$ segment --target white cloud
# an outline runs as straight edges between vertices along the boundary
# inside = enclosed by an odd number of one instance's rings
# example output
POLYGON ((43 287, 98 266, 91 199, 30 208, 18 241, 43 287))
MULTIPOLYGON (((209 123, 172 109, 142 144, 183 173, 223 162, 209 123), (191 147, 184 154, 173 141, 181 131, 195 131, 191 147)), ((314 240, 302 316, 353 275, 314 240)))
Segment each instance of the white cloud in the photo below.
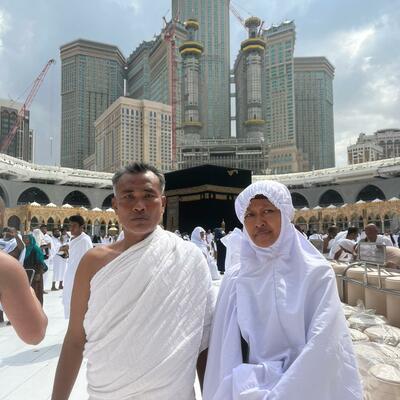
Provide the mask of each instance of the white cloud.
POLYGON ((4 10, 0 9, 0 53, 2 52, 4 48, 3 39, 6 33, 10 28, 10 18, 9 16, 4 10))
POLYGON ((118 7, 122 8, 126 8, 131 9, 134 13, 136 15, 138 14, 141 8, 141 0, 107 0, 108 2, 116 4, 118 7))
POLYGON ((376 28, 372 25, 356 30, 352 30, 338 33, 338 34, 334 39, 338 44, 338 49, 342 54, 342 56, 347 57, 351 59, 358 58, 360 54, 364 50, 366 46, 370 45, 372 40, 376 33, 376 28))

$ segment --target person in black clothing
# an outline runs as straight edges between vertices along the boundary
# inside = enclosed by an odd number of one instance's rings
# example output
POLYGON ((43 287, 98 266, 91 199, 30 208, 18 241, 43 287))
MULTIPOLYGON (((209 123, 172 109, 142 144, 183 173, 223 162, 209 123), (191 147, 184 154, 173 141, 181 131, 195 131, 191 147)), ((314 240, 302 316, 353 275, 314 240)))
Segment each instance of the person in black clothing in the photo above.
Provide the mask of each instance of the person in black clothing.
POLYGON ((225 267, 226 249, 225 245, 221 242, 221 240, 225 235, 225 231, 221 228, 215 228, 214 233, 214 240, 216 244, 217 250, 217 262, 218 270, 223 274, 225 271, 225 267))

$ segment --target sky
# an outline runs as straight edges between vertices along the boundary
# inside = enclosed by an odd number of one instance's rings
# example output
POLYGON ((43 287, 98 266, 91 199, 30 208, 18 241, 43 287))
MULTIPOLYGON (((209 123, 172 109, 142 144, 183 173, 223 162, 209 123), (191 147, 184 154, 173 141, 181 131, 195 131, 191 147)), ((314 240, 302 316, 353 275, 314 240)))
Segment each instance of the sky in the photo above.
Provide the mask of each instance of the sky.
MULTIPOLYGON (((265 21, 265 27, 287 20, 294 20, 296 27, 295 56, 325 56, 335 66, 334 93, 334 120, 336 159, 336 166, 347 165, 347 146, 355 142, 360 132, 371 134, 379 129, 400 128, 400 0, 235 0, 233 4, 244 18, 255 14, 265 21)), ((117 45, 126 57, 144 40, 149 40, 162 29, 162 16, 170 16, 170 0, 0 0, 0 98, 10 99, 23 102, 28 94, 28 89, 49 59, 54 57, 56 64, 51 67, 31 107, 31 127, 36 133, 35 162, 41 164, 58 165, 60 156, 60 120, 61 112, 59 47, 63 44, 81 38, 117 45)), ((240 43, 246 36, 246 32, 235 17, 231 16, 231 61, 235 59, 240 43)))

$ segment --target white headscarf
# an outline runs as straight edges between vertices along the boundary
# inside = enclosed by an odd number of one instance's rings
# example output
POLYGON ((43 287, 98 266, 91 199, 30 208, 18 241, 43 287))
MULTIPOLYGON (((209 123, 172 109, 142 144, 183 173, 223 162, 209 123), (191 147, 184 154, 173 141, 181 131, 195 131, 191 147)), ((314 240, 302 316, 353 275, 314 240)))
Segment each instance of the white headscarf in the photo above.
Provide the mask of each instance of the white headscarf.
POLYGON ((362 400, 361 388, 350 338, 338 296, 334 273, 326 260, 291 223, 294 213, 290 192, 284 185, 274 181, 260 181, 249 186, 236 198, 235 209, 239 220, 243 223, 245 213, 252 199, 257 195, 264 195, 281 213, 281 230, 278 238, 271 246, 264 248, 255 245, 244 227, 241 243, 240 264, 226 275, 222 284, 216 311, 209 350, 203 396, 204 400, 252 399, 259 400, 292 400, 296 399, 319 400, 362 400), (249 363, 243 363, 240 342, 240 333, 249 345, 249 363))
POLYGON ((207 244, 204 239, 202 239, 200 234, 203 232, 205 236, 205 231, 202 227, 198 226, 192 232, 190 241, 195 244, 197 246, 203 251, 207 252, 207 244))

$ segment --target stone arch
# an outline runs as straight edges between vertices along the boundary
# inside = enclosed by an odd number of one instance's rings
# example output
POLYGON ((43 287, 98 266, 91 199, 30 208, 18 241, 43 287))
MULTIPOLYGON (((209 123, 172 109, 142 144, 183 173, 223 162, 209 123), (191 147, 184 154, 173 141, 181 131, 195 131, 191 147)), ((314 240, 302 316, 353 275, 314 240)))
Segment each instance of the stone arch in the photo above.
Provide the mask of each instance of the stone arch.
POLYGON ((362 200, 365 201, 371 201, 377 198, 381 200, 386 200, 386 197, 382 190, 378 187, 374 185, 368 185, 361 189, 356 198, 356 201, 362 200))
POLYGON ((53 231, 53 230, 56 226, 55 227, 55 222, 53 218, 51 217, 49 217, 46 224, 49 231, 53 231))
POLYGON ((66 229, 68 231, 70 227, 70 223, 69 218, 65 218, 63 221, 62 227, 66 229))
POLYGON ((91 208, 91 204, 88 198, 85 194, 78 190, 73 190, 75 191, 70 192, 64 199, 62 204, 69 204, 73 206, 78 207, 82 206, 90 209, 91 208))
POLYGON ((296 209, 297 208, 309 207, 309 203, 305 196, 301 194, 296 192, 292 192, 291 194, 293 205, 296 209))
POLYGON ((107 222, 103 219, 102 219, 100 223, 100 232, 107 232, 108 226, 107 222))
POLYGON ((339 230, 341 231, 347 229, 348 225, 348 219, 347 217, 340 214, 340 215, 337 216, 336 220, 336 224, 339 230))
POLYGON ((7 226, 10 227, 16 228, 17 230, 21 230, 21 221, 19 217, 15 215, 13 215, 8 219, 7 224, 7 226))
POLYGON ((326 207, 332 204, 336 206, 339 206, 344 204, 343 197, 336 190, 330 189, 326 191, 320 196, 318 203, 320 207, 326 207))
POLYGON ((387 232, 391 230, 391 225, 392 217, 387 213, 386 213, 383 218, 384 232, 387 232))
MULTIPOLYGON (((363 218, 361 215, 356 214, 352 214, 350 218, 350 221, 349 226, 351 226, 355 227, 360 228, 359 223, 363 218)), ((361 228, 363 227, 362 225, 361 228)))
POLYGON ((327 215, 323 218, 322 225, 322 230, 325 234, 326 233, 329 227, 334 225, 334 221, 333 217, 327 215))
POLYGON ((101 223, 97 218, 94 222, 94 227, 93 229, 94 235, 100 235, 101 223))
POLYGON ((38 228, 40 224, 38 218, 35 216, 34 215, 31 219, 30 224, 30 230, 32 230, 38 228))
POLYGON ((311 232, 320 230, 319 229, 319 223, 318 219, 314 216, 312 216, 309 220, 309 229, 311 232))
POLYGON ((112 194, 108 195, 104 200, 102 204, 102 208, 105 209, 111 208, 112 206, 112 199, 114 196, 113 192, 112 194))
POLYGON ((34 202, 44 205, 50 203, 50 202, 49 198, 45 192, 40 189, 36 187, 32 187, 23 191, 19 196, 17 201, 17 205, 22 205, 34 202))
POLYGON ((379 214, 370 214, 368 217, 368 224, 371 223, 375 224, 380 232, 382 229, 382 227, 381 218, 379 214))
POLYGON ((295 221, 296 225, 299 225, 301 229, 305 232, 307 231, 307 222, 304 217, 300 217, 295 221))

